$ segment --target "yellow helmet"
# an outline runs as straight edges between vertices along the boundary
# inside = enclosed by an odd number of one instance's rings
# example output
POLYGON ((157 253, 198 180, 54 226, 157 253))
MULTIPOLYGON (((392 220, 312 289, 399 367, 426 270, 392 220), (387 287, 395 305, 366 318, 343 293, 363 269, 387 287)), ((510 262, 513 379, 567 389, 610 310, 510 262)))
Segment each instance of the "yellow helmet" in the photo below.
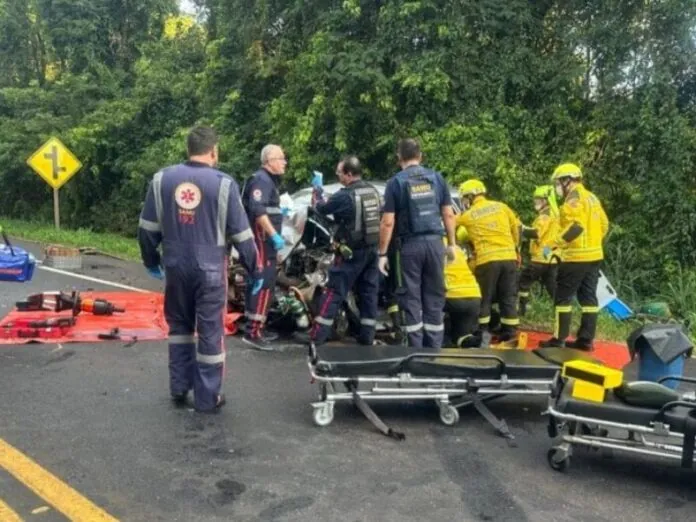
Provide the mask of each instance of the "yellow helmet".
POLYGON ((582 179, 582 172, 579 166, 575 164, 571 163, 565 163, 558 166, 553 173, 550 181, 555 181, 559 179, 568 177, 574 179, 582 179))
POLYGON ((533 199, 543 199, 548 203, 550 210, 552 214, 557 215, 558 213, 558 209, 555 190, 552 185, 543 185, 541 186, 537 186, 533 194, 533 199))
POLYGON ((533 194, 533 198, 543 199, 547 199, 555 194, 555 191, 553 185, 542 185, 536 187, 533 194))
POLYGON ((473 195, 473 196, 487 193, 486 192, 486 188, 483 182, 475 179, 471 179, 464 182, 459 186, 459 193, 461 197, 473 195))
POLYGON ((457 244, 462 245, 468 240, 469 236, 467 229, 463 226, 459 225, 456 229, 456 240, 457 244))

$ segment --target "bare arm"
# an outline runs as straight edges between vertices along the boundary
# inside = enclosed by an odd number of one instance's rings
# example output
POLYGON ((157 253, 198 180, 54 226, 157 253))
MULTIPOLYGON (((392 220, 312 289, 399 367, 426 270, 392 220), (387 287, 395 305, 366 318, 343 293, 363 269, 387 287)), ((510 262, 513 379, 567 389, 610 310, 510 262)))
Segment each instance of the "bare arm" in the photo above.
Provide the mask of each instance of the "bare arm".
POLYGON ((395 220, 395 213, 384 212, 380 224, 379 249, 378 252, 381 254, 386 254, 393 235, 395 220))
POLYGON ((453 246, 456 244, 455 233, 455 216, 451 206, 450 205, 446 205, 441 207, 441 214, 445 227, 447 236, 448 246, 453 246))
POLYGON ((255 223, 261 227, 266 233, 270 237, 274 235, 277 232, 273 226, 267 214, 259 216, 255 219, 255 223))

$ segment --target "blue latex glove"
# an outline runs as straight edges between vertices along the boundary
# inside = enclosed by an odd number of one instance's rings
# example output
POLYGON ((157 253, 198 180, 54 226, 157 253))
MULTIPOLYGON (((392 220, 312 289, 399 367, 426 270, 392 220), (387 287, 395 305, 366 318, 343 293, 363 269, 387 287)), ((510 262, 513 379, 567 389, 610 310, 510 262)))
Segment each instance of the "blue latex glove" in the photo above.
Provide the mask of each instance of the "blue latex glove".
POLYGON ((311 183, 312 186, 318 188, 323 186, 323 175, 322 173, 317 171, 313 171, 314 176, 313 177, 311 183))
POLYGON ((281 235, 280 234, 276 232, 271 238, 272 239, 274 248, 279 251, 280 250, 285 246, 285 242, 281 235))
POLYGON ((552 253, 552 249, 551 248, 547 246, 548 247, 544 247, 542 252, 544 259, 549 259, 552 253))
POLYGON ((251 293, 255 296, 259 293, 262 287, 264 282, 264 278, 256 278, 251 280, 253 285, 251 293))
POLYGON ((153 267, 147 268, 147 273, 148 271, 149 275, 156 279, 163 280, 164 278, 164 274, 161 267, 159 266, 155 266, 157 267, 153 267))
POLYGON ((285 217, 289 216, 290 212, 290 208, 286 207, 281 207, 281 212, 284 217, 285 217))

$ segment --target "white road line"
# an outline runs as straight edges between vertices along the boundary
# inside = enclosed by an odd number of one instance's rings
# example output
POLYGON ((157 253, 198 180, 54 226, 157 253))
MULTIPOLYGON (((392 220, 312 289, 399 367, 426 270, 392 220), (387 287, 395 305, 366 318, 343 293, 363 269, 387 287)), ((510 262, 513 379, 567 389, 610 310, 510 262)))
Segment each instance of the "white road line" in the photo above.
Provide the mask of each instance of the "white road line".
POLYGON ((151 291, 102 279, 87 276, 42 265, 37 265, 37 268, 59 274, 73 277, 84 280, 98 283, 123 289, 143 293, 150 293, 151 291))

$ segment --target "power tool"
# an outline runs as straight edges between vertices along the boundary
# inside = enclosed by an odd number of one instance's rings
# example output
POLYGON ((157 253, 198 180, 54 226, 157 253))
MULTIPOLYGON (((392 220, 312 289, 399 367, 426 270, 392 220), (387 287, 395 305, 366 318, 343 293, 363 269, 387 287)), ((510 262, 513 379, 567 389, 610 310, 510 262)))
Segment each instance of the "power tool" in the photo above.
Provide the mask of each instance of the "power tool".
POLYGON ((91 313, 94 315, 112 315, 115 313, 124 313, 125 309, 117 306, 103 299, 83 299, 78 292, 72 292, 72 294, 68 294, 61 292, 46 292, 38 294, 29 295, 26 300, 17 302, 16 304, 18 311, 33 311, 44 310, 58 312, 68 310, 72 310, 74 318, 82 312, 91 313))

